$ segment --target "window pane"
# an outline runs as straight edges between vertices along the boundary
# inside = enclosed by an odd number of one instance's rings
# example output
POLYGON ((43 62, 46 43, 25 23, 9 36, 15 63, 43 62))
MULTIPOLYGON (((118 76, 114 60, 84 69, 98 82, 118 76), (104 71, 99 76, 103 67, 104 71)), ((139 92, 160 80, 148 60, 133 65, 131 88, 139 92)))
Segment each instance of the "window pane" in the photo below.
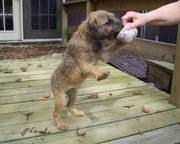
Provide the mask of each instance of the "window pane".
POLYGON ((48 16, 42 16, 40 17, 41 29, 43 30, 48 29, 48 16))
POLYGON ((3 12, 2 0, 0 0, 0 14, 4 13, 3 12))
POLYGON ((38 15, 36 16, 32 16, 32 30, 38 30, 39 28, 39 16, 38 15))
POLYGON ((48 14, 48 0, 40 0, 40 10, 41 8, 40 13, 43 14, 48 14))
POLYGON ((57 17, 55 16, 49 16, 49 29, 56 29, 57 27, 57 17))
POLYGON ((39 0, 31 0, 31 13, 34 14, 39 14, 39 0))
POLYGON ((12 14, 13 13, 12 4, 12 0, 4 0, 5 12, 5 13, 12 14))
POLYGON ((56 14, 57 8, 57 0, 49 0, 49 13, 52 14, 56 14))
POLYGON ((13 17, 11 16, 6 16, 5 19, 5 26, 6 30, 13 30, 13 17))
POLYGON ((3 21, 3 16, 0 16, 0 30, 4 30, 3 21))

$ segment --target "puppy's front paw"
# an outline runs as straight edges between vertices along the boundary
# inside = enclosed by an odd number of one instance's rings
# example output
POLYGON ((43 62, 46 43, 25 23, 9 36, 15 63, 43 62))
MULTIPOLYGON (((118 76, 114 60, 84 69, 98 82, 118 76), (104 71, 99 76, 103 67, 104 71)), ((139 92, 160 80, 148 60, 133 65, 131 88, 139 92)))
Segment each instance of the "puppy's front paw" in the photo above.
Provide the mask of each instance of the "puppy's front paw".
POLYGON ((101 75, 97 77, 97 81, 99 81, 105 79, 109 76, 110 72, 105 72, 101 74, 101 75))

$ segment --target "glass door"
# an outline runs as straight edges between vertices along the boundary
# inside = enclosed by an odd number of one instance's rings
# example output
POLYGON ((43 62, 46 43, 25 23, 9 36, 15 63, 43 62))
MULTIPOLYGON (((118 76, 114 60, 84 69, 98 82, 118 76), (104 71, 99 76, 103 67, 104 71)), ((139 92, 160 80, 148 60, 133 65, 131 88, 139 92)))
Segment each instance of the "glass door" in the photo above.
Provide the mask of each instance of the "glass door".
POLYGON ((25 39, 33 39, 52 38, 60 38, 61 36, 61 7, 62 1, 60 0, 23 0, 24 2, 24 35, 25 39))

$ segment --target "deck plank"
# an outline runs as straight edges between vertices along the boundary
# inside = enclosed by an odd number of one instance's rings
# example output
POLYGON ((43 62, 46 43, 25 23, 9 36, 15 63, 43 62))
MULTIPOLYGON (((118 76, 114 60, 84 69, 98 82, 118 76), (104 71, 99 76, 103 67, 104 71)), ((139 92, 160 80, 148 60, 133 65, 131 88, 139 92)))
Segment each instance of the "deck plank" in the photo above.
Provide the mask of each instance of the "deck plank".
MULTIPOLYGON (((48 100, 38 101, 24 102, 26 103, 16 103, 12 104, 0 105, 0 114, 10 113, 22 111, 35 110, 41 108, 52 108, 54 105, 54 100, 52 99, 48 100)), ((138 96, 141 98, 143 96, 143 99, 141 100, 147 101, 145 100, 153 99, 155 102, 157 99, 160 100, 167 99, 169 96, 166 94, 152 93, 151 93, 144 95, 140 95, 129 96, 132 101, 133 103, 134 98, 136 98, 138 96)), ((83 99, 85 98, 80 99, 77 101, 77 105, 78 103, 82 104, 85 103, 97 102, 97 104, 101 102, 102 101, 102 103, 114 103, 116 101, 120 102, 119 101, 117 98, 112 98, 109 96, 110 97, 106 99, 108 100, 101 100, 83 99)), ((120 101, 121 104, 121 97, 119 97, 120 101)), ((129 102, 130 104, 131 102, 131 101, 129 102)), ((105 104, 101 104, 103 105, 105 104)))
MULTIPOLYGON (((98 86, 105 85, 118 84, 131 82, 132 83, 137 83, 137 80, 134 78, 133 78, 126 76, 120 75, 122 76, 115 76, 114 78, 113 73, 110 77, 105 80, 97 82, 95 79, 91 79, 87 80, 83 83, 82 82, 81 87, 83 87, 98 86)), ((47 85, 40 86, 42 85, 38 86, 34 86, 30 83, 28 83, 28 88, 27 86, 25 87, 18 87, 18 89, 17 91, 17 87, 13 88, 11 88, 11 92, 15 94, 15 93, 19 92, 20 93, 24 91, 26 92, 28 91, 33 92, 37 90, 37 88, 40 89, 44 89, 42 88, 46 89, 50 87, 50 80, 45 84, 47 85)), ((9 95, 10 95, 9 88, 5 89, 1 89, 1 91, 0 96, 9 95)), ((138 83, 143 85, 143 82, 139 81, 138 83)), ((144 85, 148 85, 146 84, 144 83, 144 85)))
POLYGON ((142 57, 131 54, 123 53, 123 54, 120 52, 110 59, 109 63, 121 70, 137 77, 141 79, 147 78, 146 77, 147 64, 145 63, 145 59, 142 57))
MULTIPOLYGON (((21 78, 21 81, 30 81, 37 80, 50 79, 51 76, 53 71, 51 73, 45 74, 37 74, 39 73, 35 74, 25 75, 18 74, 14 76, 10 77, 12 76, 8 76, 8 73, 6 77, 1 77, 0 80, 0 84, 8 83, 12 82, 16 82, 17 77, 18 78, 21 78)), ((110 75, 112 76, 116 76, 120 74, 122 72, 118 72, 118 70, 116 70, 110 67, 110 69, 108 66, 107 68, 103 68, 104 70, 108 70, 112 72, 113 74, 110 75)), ((123 76, 123 73, 122 74, 123 76)))
MULTIPOLYGON (((95 93, 105 91, 103 90, 108 91, 110 91, 119 89, 123 89, 128 88, 140 86, 145 86, 145 84, 143 83, 137 82, 135 81, 133 82, 134 81, 127 83, 126 82, 122 83, 110 83, 105 85, 101 85, 93 86, 86 87, 79 89, 79 94, 81 95, 83 93, 89 93, 89 94, 93 92, 95 93)), ((50 91, 49 87, 47 86, 43 86, 45 87, 39 87, 39 89, 35 88, 28 88, 24 91, 22 90, 21 92, 21 88, 18 92, 18 89, 13 91, 6 91, 1 93, 1 96, 8 96, 20 94, 27 94, 30 92, 27 90, 32 90, 32 92, 45 92, 50 91), (7 92, 9 93, 4 93, 7 92)))
MULTIPOLYGON (((91 93, 78 93, 77 101, 80 99, 87 99, 93 95, 97 95, 98 99, 104 99, 102 100, 113 98, 118 98, 116 97, 122 98, 120 97, 125 97, 133 95, 144 95, 150 93, 152 94, 155 93, 163 94, 165 92, 161 92, 157 90, 157 89, 150 86, 144 85, 146 86, 139 86, 127 88, 120 88, 116 90, 104 91, 96 92, 96 94, 93 90, 91 93)), ((47 98, 50 99, 54 98, 50 95, 48 89, 47 91, 39 92, 33 92, 20 94, 16 95, 2 96, 0 98, 0 105, 10 104, 24 102, 39 101, 44 100, 43 96, 45 95, 49 95, 51 97, 47 98)))
MULTIPOLYGON (((111 108, 105 108, 97 111, 95 108, 89 112, 87 112, 86 116, 81 118, 76 118, 71 115, 67 115, 69 116, 64 119, 70 124, 70 129, 69 127, 68 131, 74 130, 78 127, 79 128, 89 127, 96 126, 108 123, 112 123, 112 122, 125 120, 131 118, 143 116, 151 114, 158 113, 168 110, 173 109, 175 109, 175 107, 169 104, 167 100, 163 100, 165 101, 155 102, 151 101, 147 102, 141 102, 137 104, 132 108, 128 109, 129 108, 123 108, 123 106, 118 106, 111 108), (147 107, 151 110, 149 113, 145 113, 141 112, 141 108, 142 106, 146 106, 147 107)), ((38 110, 29 122, 26 121, 24 116, 20 116, 18 113, 18 116, 19 123, 7 125, 5 126, 1 126, 0 130, 1 140, 4 141, 15 139, 26 138, 40 135, 39 133, 35 133, 27 132, 27 134, 23 136, 22 137, 21 132, 26 128, 30 128, 34 127, 38 130, 42 130, 46 128, 50 131, 51 131, 51 134, 59 132, 54 126, 53 119, 49 118, 51 111, 49 113, 43 114, 43 110, 39 111, 38 110), (44 119, 45 115, 48 118, 44 119)), ((3 118, 8 118, 5 114, 3 118)), ((12 113, 9 117, 13 118, 12 113)), ((14 115, 14 119, 15 117, 16 119, 17 115, 14 115)), ((83 108, 87 109, 89 108, 85 107, 83 108)), ((96 109, 98 109, 96 105, 96 109)), ((45 109, 47 112, 49 111, 45 109)))
MULTIPOLYGON (((4 73, 0 72, 0 78, 6 78, 21 77, 25 77, 35 75, 33 76, 42 75, 51 75, 54 70, 56 69, 57 65, 52 66, 47 68, 36 69, 38 68, 32 70, 32 68, 29 72, 28 70, 25 72, 18 72, 8 73, 4 73)), ((103 64, 99 62, 99 63, 98 65, 102 68, 106 70, 110 70, 118 72, 117 70, 112 67, 104 65, 101 65, 103 64)))
POLYGON ((71 143, 75 144, 86 143, 99 143, 112 140, 117 139, 134 134, 151 130, 168 125, 180 122, 180 109, 178 109, 174 106, 168 103, 169 99, 169 94, 161 91, 139 80, 108 65, 101 62, 98 63, 99 66, 111 72, 110 76, 105 80, 98 82, 92 78, 85 81, 80 88, 75 106, 80 109, 84 110, 87 114, 83 117, 79 118, 73 117, 65 108, 62 112, 62 118, 70 124, 70 128, 66 131, 57 130, 53 123, 52 114, 54 103, 54 99, 51 97, 47 99, 42 99, 42 95, 50 91, 50 76, 58 64, 56 61, 58 61, 59 57, 47 57, 49 58, 34 59, 23 61, 13 61, 11 66, 11 61, 4 62, 3 66, 8 65, 15 70, 12 74, 6 74, 0 73, 0 143, 15 144, 30 144, 34 143, 39 144, 44 144, 71 143), (21 132, 25 129, 34 127, 41 131, 47 128, 52 134, 43 135, 42 133, 34 132, 27 132, 23 136, 21 132), (19 72, 20 66, 29 62, 33 65, 25 73, 19 72), (76 131, 77 127, 85 130, 87 134, 84 136, 80 137, 76 135, 76 131), (26 117, 21 113, 27 113, 32 111, 33 113, 27 121, 26 117), (142 107, 146 107, 150 110, 149 113, 142 112, 142 107), (20 77, 24 80, 21 82, 15 82, 16 77, 20 77), (43 62, 44 67, 40 68, 36 67, 43 62), (92 98, 91 95, 96 95, 96 98, 92 98), (126 107, 130 105, 130 109, 126 107))
POLYGON ((180 141, 180 126, 179 124, 175 124, 177 125, 174 125, 166 127, 152 131, 143 134, 134 135, 130 137, 125 138, 104 143, 102 144, 178 144, 180 141))
POLYGON ((129 136, 143 132, 145 132, 159 128, 164 127, 164 125, 168 126, 169 125, 180 122, 180 109, 174 109, 176 110, 164 111, 166 112, 157 113, 150 115, 143 116, 138 118, 127 119, 127 120, 113 122, 87 128, 83 128, 87 135, 83 136, 78 136, 77 137, 75 129, 74 131, 63 132, 57 133, 53 135, 42 136, 34 138, 31 138, 7 142, 9 144, 27 144, 31 143, 42 144, 56 144, 60 143, 63 144, 70 143, 77 144, 84 143, 89 144, 96 143, 100 143, 124 137, 129 136))

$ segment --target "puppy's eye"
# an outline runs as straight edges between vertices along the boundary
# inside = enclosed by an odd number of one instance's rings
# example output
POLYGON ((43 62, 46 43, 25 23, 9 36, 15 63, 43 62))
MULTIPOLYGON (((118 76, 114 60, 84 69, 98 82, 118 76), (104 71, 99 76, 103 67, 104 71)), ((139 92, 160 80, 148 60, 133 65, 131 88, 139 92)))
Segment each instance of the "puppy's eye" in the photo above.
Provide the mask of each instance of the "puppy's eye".
POLYGON ((106 22, 105 25, 113 25, 114 23, 114 21, 112 20, 110 20, 106 22))

